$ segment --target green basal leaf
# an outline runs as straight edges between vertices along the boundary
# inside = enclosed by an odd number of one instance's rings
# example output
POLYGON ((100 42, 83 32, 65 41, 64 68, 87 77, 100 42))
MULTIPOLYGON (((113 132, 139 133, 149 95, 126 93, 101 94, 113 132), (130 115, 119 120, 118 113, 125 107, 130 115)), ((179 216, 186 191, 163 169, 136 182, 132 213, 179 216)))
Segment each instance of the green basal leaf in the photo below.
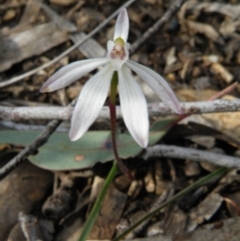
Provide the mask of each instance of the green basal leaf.
MULTIPOLYGON (((67 170, 82 169, 91 167, 98 162, 106 162, 114 159, 111 144, 111 135, 110 131, 89 131, 80 139, 74 142, 70 141, 67 133, 56 133, 52 134, 47 143, 41 147, 36 155, 29 157, 30 161, 34 164, 42 168, 52 170, 67 170)), ((23 131, 5 130, 0 132, 0 144, 6 144, 6 143, 24 146, 28 145, 36 139, 40 132, 34 131, 23 131)), ((128 133, 117 134, 117 139, 119 156, 124 159, 138 155, 143 150, 132 138, 128 133)), ((176 120, 173 118, 171 119, 167 119, 155 122, 150 129, 149 141, 149 145, 153 145, 162 138, 171 126, 171 123, 176 120)))

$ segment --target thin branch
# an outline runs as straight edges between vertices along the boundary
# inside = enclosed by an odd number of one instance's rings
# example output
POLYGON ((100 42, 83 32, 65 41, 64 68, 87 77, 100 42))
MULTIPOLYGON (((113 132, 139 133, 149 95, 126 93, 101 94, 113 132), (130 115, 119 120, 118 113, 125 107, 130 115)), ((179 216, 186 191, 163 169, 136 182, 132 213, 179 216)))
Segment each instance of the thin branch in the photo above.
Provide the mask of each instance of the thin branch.
MULTIPOLYGON (((240 101, 239 99, 233 100, 228 100, 220 99, 218 100, 209 101, 193 102, 189 102, 181 103, 182 110, 182 114, 196 114, 224 112, 233 112, 240 111, 240 101)), ((169 109, 167 106, 162 103, 154 103, 149 105, 149 111, 151 116, 154 115, 162 115, 160 116, 169 115, 176 115, 176 113, 169 109)))
POLYGON ((41 146, 46 143, 49 137, 55 130, 61 122, 62 121, 56 120, 54 120, 47 124, 46 128, 42 131, 35 141, 33 142, 28 146, 27 146, 10 161, 3 167, 0 170, 0 177, 12 168, 19 162, 22 161, 27 158, 27 156, 33 153, 41 146))
POLYGON ((41 70, 42 70, 48 67, 57 62, 70 53, 83 43, 94 35, 98 32, 104 27, 115 17, 116 17, 119 12, 120 12, 121 8, 126 7, 133 3, 136 0, 129 0, 118 9, 105 20, 100 24, 93 30, 87 35, 82 39, 76 43, 68 49, 52 60, 32 70, 21 75, 15 77, 8 80, 2 81, 0 84, 0 88, 2 88, 8 86, 21 80, 34 74, 35 74, 41 70))
POLYGON ((219 154, 208 151, 203 151, 190 148, 186 148, 174 146, 162 145, 155 145, 155 146, 147 148, 145 153, 142 156, 144 160, 146 160, 150 157, 164 157, 169 158, 186 159, 199 162, 204 161, 215 165, 220 166, 231 168, 239 168, 240 166, 240 158, 224 155, 219 154))
MULTIPOLYGON (((4 128, 5 129, 9 129, 21 131, 28 131, 30 130, 35 131, 44 130, 46 126, 47 125, 41 125, 37 124, 35 125, 31 124, 27 124, 19 123, 11 121, 0 120, 0 126, 4 128)), ((67 125, 61 125, 54 131, 59 132, 65 132, 65 133, 69 131, 69 124, 65 124, 67 125)))
POLYGON ((236 87, 237 89, 238 83, 239 82, 235 82, 233 83, 222 90, 218 92, 210 98, 207 100, 212 101, 218 99, 219 99, 224 96, 228 94, 234 90, 236 87))
MULTIPOLYGON (((7 120, 15 121, 35 119, 52 120, 52 119, 65 120, 69 120, 71 117, 73 109, 72 107, 51 107, 47 106, 35 107, 10 107, 0 106, 0 119, 7 120)), ((195 102, 191 102, 181 103, 182 110, 182 114, 201 114, 208 113, 231 112, 235 112, 240 111, 240 100, 225 100, 221 99, 219 100, 209 101, 195 102)), ((149 116, 159 116, 178 115, 170 109, 163 103, 152 103, 148 105, 149 116)), ((109 119, 109 111, 107 107, 103 107, 102 111, 100 113, 99 118, 109 119)), ((122 118, 120 107, 117 107, 117 117, 122 118)))
POLYGON ((173 3, 161 18, 150 28, 142 35, 141 36, 138 40, 134 42, 131 46, 130 52, 133 53, 145 42, 155 33, 168 21, 169 21, 176 11, 179 10, 182 5, 186 0, 174 0, 173 3))

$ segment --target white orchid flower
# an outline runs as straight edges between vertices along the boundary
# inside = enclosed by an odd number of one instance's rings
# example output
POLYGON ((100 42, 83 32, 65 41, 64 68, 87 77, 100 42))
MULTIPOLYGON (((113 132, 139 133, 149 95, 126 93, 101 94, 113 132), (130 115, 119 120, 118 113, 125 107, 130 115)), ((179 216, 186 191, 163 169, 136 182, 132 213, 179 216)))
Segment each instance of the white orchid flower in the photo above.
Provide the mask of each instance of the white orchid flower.
POLYGON ((45 84, 41 88, 40 92, 48 92, 63 88, 87 74, 100 66, 104 66, 101 70, 88 80, 82 89, 76 105, 74 109, 71 121, 71 127, 69 135, 72 141, 79 139, 88 129, 98 116, 108 95, 111 82, 115 70, 118 75, 118 88, 122 115, 125 123, 130 133, 137 143, 144 148, 148 145, 149 122, 147 106, 146 100, 140 87, 132 75, 131 70, 135 72, 159 97, 166 105, 174 111, 180 114, 181 110, 178 100, 174 93, 165 80, 158 74, 149 68, 130 60, 129 59, 129 51, 130 45, 127 41, 129 29, 129 21, 126 9, 124 9, 119 13, 116 24, 113 41, 108 41, 107 46, 108 53, 106 57, 93 59, 83 60, 72 63, 62 68, 49 78, 45 84))

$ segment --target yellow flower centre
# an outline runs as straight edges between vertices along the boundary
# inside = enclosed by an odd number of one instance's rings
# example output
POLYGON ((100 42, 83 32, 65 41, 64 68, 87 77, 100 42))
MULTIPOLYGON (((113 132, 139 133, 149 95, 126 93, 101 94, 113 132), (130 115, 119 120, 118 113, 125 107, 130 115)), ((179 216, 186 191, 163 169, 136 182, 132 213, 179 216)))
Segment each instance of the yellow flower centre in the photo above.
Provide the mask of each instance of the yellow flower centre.
POLYGON ((126 54, 124 47, 124 43, 123 39, 119 37, 120 38, 118 38, 114 41, 115 45, 113 49, 110 54, 111 58, 114 59, 118 59, 123 60, 125 58, 126 54))

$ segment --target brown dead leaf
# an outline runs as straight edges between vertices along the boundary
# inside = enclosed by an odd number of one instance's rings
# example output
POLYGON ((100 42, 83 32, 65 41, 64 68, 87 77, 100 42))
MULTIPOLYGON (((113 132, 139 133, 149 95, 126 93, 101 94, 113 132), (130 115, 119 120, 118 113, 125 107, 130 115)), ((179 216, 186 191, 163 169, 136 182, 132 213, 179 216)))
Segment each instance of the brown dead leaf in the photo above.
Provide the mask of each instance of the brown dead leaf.
POLYGON ((226 113, 221 113, 205 114, 203 115, 207 122, 216 129, 235 139, 239 142, 240 140, 240 125, 239 121, 240 117, 240 113, 238 112, 230 112, 226 113))
POLYGON ((38 16, 41 9, 40 5, 37 2, 33 1, 28 1, 26 6, 25 7, 23 14, 19 22, 18 26, 24 25, 35 22, 38 16))
POLYGON ((79 32, 80 31, 88 31, 88 30, 93 28, 104 20, 104 16, 101 12, 94 10, 96 9, 88 8, 81 8, 81 11, 77 12, 74 14, 74 18, 77 24, 79 32))
POLYGON ((88 237, 88 239, 97 240, 107 239, 111 239, 115 231, 117 225, 120 219, 122 213, 125 206, 125 203, 127 199, 127 195, 119 191, 112 185, 111 185, 107 192, 100 211, 100 214, 97 219, 88 237))
POLYGON ((193 0, 189 0, 191 1, 186 1, 186 2, 181 8, 179 16, 184 19, 186 12, 191 12, 195 19, 196 18, 204 12, 207 13, 219 13, 227 16, 231 18, 239 18, 240 16, 240 5, 238 4, 233 4, 217 2, 205 2, 193 0))
POLYGON ((210 68, 211 68, 211 69, 214 73, 219 75, 224 79, 227 84, 228 84, 233 81, 234 77, 224 66, 219 63, 213 63, 210 68))
POLYGON ((171 207, 170 210, 165 213, 165 218, 164 223, 162 227, 164 234, 169 235, 176 235, 184 233, 187 220, 187 214, 180 209, 176 204, 175 206, 171 207))
POLYGON ((153 193, 154 192, 156 187, 155 186, 155 182, 153 176, 153 171, 151 166, 149 166, 146 174, 144 178, 144 182, 146 191, 150 193, 153 193))
POLYGON ((239 36, 235 33, 238 31, 240 24, 240 19, 235 20, 229 19, 231 20, 225 20, 225 21, 221 23, 220 28, 219 30, 222 35, 226 37, 232 37, 239 36))
POLYGON ((141 180, 133 180, 128 190, 127 195, 133 198, 133 199, 136 198, 136 197, 140 192, 143 186, 143 184, 141 180))
POLYGON ((34 240, 43 241, 51 241, 52 239, 52 235, 54 231, 53 223, 47 220, 39 220, 34 216, 25 214, 21 212, 19 214, 19 221, 11 231, 10 235, 9 233, 8 241, 36 241, 34 240))
POLYGON ((192 70, 192 68, 194 61, 193 59, 189 58, 185 63, 184 61, 183 67, 179 74, 182 80, 183 78, 183 80, 187 77, 188 73, 192 70))
MULTIPOLYGON (((238 112, 226 112, 224 113, 213 113, 198 115, 193 115, 186 118, 182 123, 187 123, 190 121, 197 123, 203 124, 221 132, 227 136, 231 137, 234 140, 238 143, 240 142, 240 125, 239 121, 240 117, 240 113, 238 112)), ((195 91, 197 90, 187 89, 181 89, 183 90, 178 90, 176 93, 180 100, 183 101, 200 101, 207 100, 212 96, 217 93, 217 92, 213 90, 195 91)), ((228 95, 227 95, 223 97, 223 99, 228 100, 232 100, 236 99, 235 97, 228 95)))
POLYGON ((226 204, 226 206, 228 210, 228 211, 232 217, 240 216, 240 193, 239 191, 237 192, 231 193, 224 196, 224 200, 226 204))
POLYGON ((224 220, 205 225, 195 231, 191 233, 187 233, 179 235, 174 236, 170 235, 163 235, 155 237, 143 239, 135 239, 135 241, 160 241, 158 240, 165 241, 202 241, 236 241, 240 240, 240 231, 239 227, 240 223, 240 217, 236 217, 238 218, 231 218, 224 220))
POLYGON ((162 166, 161 162, 157 161, 154 163, 155 167, 154 165, 155 176, 154 176, 156 184, 155 192, 157 196, 163 195, 161 194, 166 191, 168 188, 169 183, 165 181, 163 177, 164 175, 164 170, 162 166))
POLYGON ((188 20, 186 20, 186 23, 190 29, 194 33, 199 33, 204 35, 209 39, 216 43, 221 44, 219 45, 224 45, 225 43, 225 42, 219 33, 214 27, 209 24, 196 22, 188 20))
POLYGON ((200 168, 199 163, 190 161, 187 160, 184 168, 185 174, 185 175, 189 177, 192 176, 197 176, 201 173, 201 169, 200 168))
POLYGON ((79 238, 82 232, 82 228, 84 224, 82 218, 77 218, 73 223, 72 221, 71 225, 66 227, 61 231, 57 234, 56 241, 75 241, 79 240, 79 238))
POLYGON ((228 42, 228 44, 225 49, 226 56, 225 61, 226 63, 230 63, 235 54, 237 53, 237 64, 239 64, 240 62, 239 54, 240 52, 239 53, 240 45, 240 36, 234 37, 236 38, 234 38, 228 42))
POLYGON ((172 65, 173 64, 177 61, 176 52, 176 47, 172 47, 167 51, 166 56, 166 66, 172 65))
POLYGON ((24 162, 15 169, 6 177, 0 182, 0 221, 0 240, 4 240, 7 238, 8 234, 13 227, 18 221, 18 213, 21 211, 28 213, 32 211, 34 204, 41 201, 44 197, 49 188, 52 183, 52 176, 49 172, 34 166, 28 162, 24 162))
MULTIPOLYGON (((238 217, 239 218, 225 220, 206 225, 187 236, 186 234, 185 238, 181 238, 182 241, 227 241, 236 241, 240 239, 239 224, 240 226, 240 218, 238 217)), ((180 236, 179 239, 180 241, 180 236)))
POLYGON ((219 208, 222 203, 223 199, 219 194, 212 192, 214 193, 209 194, 197 207, 192 209, 189 214, 189 218, 190 218, 187 228, 187 231, 190 232, 194 230, 198 225, 204 222, 204 220, 209 220, 213 215, 219 208))
POLYGON ((49 23, 44 23, 15 35, 7 38, 3 38, 0 42, 0 72, 6 70, 12 66, 12 65, 21 61, 24 59, 43 53, 48 50, 64 42, 68 39, 66 32, 59 30, 57 26, 51 22, 49 23))
POLYGON ((209 99, 209 98, 217 93, 217 91, 209 89, 205 89, 204 91, 199 90, 187 89, 179 89, 181 90, 176 90, 176 92, 175 92, 180 100, 180 101, 185 102, 200 101, 204 101, 209 99))
POLYGON ((216 2, 211 2, 213 3, 201 3, 196 7, 199 12, 203 10, 204 11, 210 13, 214 13, 212 12, 219 13, 220 13, 229 17, 233 18, 237 18, 240 16, 239 11, 240 13, 240 5, 238 4, 232 4, 216 2))
POLYGON ((17 11, 13 9, 8 9, 10 10, 7 10, 5 14, 4 14, 2 18, 4 22, 5 21, 9 21, 16 17, 17 13, 17 11))
POLYGON ((54 4, 62 6, 66 6, 65 7, 70 5, 78 1, 76 0, 50 0, 51 3, 54 4))
POLYGON ((6 144, 1 144, 0 147, 0 152, 1 152, 6 149, 10 149, 10 146, 6 144))

